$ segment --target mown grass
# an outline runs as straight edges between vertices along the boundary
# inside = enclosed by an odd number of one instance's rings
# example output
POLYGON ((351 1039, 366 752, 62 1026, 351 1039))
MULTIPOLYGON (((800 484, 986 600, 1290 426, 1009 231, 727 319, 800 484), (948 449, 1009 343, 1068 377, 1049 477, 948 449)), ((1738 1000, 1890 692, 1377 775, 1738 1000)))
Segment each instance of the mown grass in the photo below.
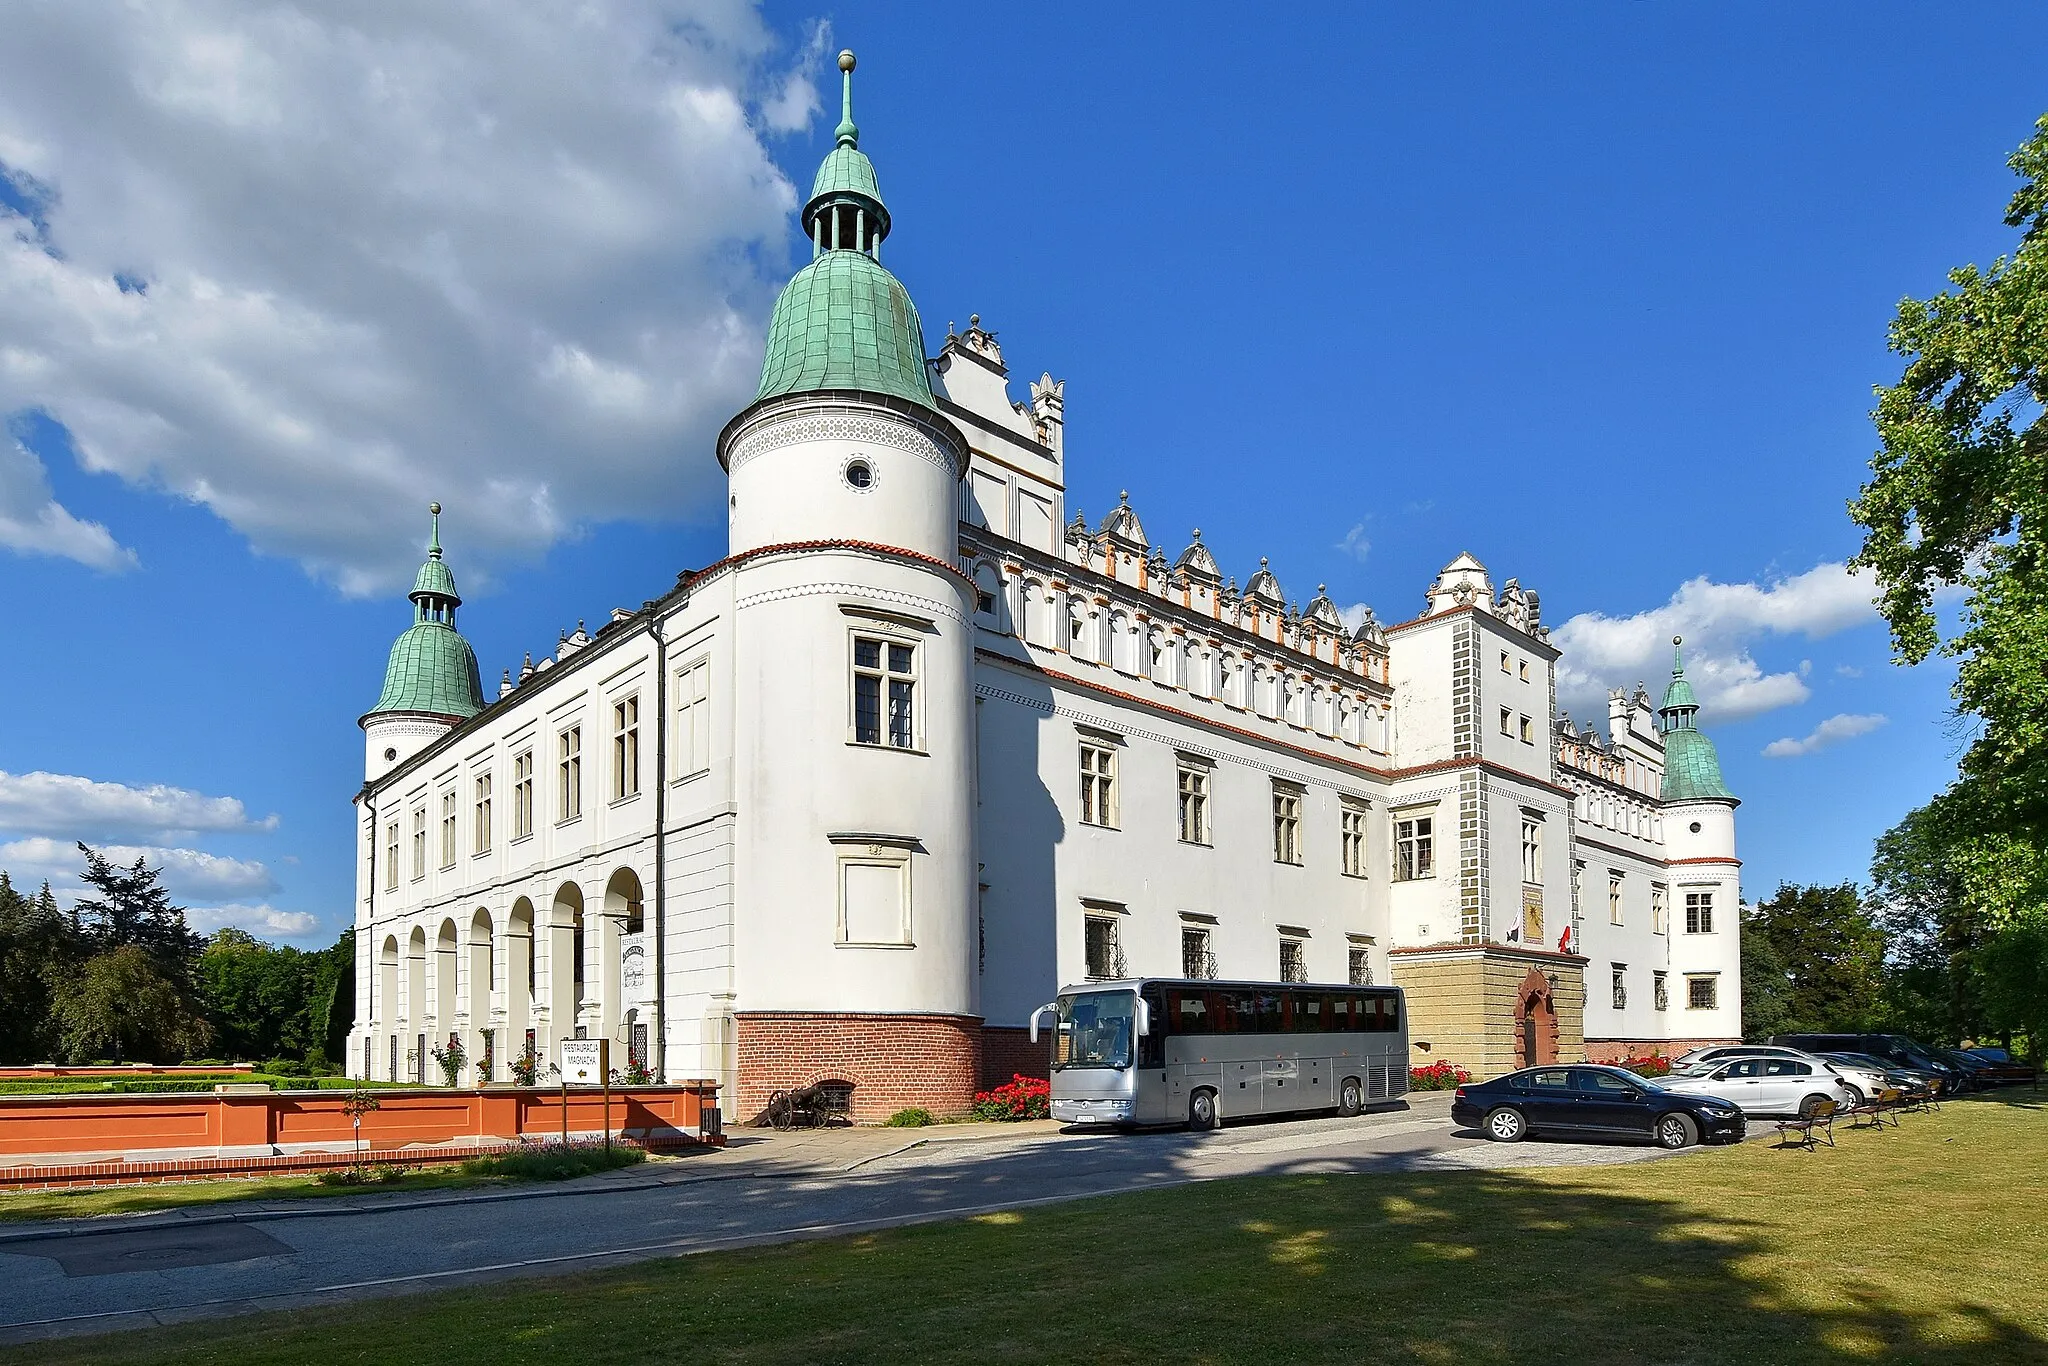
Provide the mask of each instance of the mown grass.
POLYGON ((563 1361, 768 1363, 1061 1361, 1234 1363, 1384 1360, 1430 1363, 1970 1363, 2048 1361, 2048 1230, 2040 1190, 2048 1110, 2023 1098, 1955 1104, 1882 1133, 1838 1133, 1840 1147, 1811 1154, 1751 1144, 1638 1165, 1508 1172, 1283 1176, 1217 1182, 845 1239, 670 1260, 562 1279, 514 1281, 421 1296, 42 1344, 0 1354, 3 1362, 321 1363, 434 1361, 436 1366, 563 1361))

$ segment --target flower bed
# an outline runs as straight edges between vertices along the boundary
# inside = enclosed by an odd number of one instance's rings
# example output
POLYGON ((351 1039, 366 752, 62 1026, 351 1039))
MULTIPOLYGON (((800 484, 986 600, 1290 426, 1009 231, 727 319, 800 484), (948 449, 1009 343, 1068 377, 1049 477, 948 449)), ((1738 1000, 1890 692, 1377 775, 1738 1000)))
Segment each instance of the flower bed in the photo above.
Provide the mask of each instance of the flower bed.
POLYGON ((1409 1090, 1414 1091, 1437 1091, 1453 1089, 1471 1080, 1470 1072, 1447 1061, 1437 1061, 1427 1066, 1410 1069, 1409 1090))
POLYGON ((1660 1077, 1670 1074, 1672 1068, 1670 1060, 1661 1055, 1655 1053, 1643 1056, 1633 1056, 1624 1058, 1614 1065, 1645 1077, 1660 1077))
POLYGON ((976 1092, 973 1105, 973 1117, 980 1120, 1003 1121, 1048 1118, 1050 1110, 1050 1082, 1014 1073, 1012 1081, 991 1090, 976 1092))

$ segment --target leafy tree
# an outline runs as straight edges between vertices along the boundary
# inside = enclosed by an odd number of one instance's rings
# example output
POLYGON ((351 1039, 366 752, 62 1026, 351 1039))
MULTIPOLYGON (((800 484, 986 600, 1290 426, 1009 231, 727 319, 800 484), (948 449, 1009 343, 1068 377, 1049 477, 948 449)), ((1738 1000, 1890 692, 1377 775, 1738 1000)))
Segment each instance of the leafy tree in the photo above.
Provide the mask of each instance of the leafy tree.
POLYGON ((312 1063, 337 1061, 342 1057, 353 1018, 353 930, 345 931, 334 946, 315 952, 268 944, 237 928, 227 927, 215 933, 197 959, 194 976, 218 1052, 230 1058, 260 1060, 281 1058, 312 1063))
POLYGON ((1983 1036, 1991 1027, 1984 1008, 1981 951, 1994 933, 1977 901, 1971 897, 1954 856, 1957 835, 1969 827, 1968 817, 1956 810, 1966 794, 1954 790, 1915 810, 1878 840, 1871 870, 1869 908, 1888 941, 1885 990, 1887 1025, 1929 1042, 1953 1042, 1983 1036))
POLYGON ((71 957, 67 921, 46 883, 36 897, 22 897, 4 871, 0 873, 0 1063, 23 1063, 45 1060, 53 1056, 54 1038, 49 1019, 51 984, 60 978, 71 957))
POLYGON ((1826 1030, 1860 1028, 1876 1016, 1884 981, 1884 937, 1863 908, 1857 885, 1847 883, 1832 887, 1781 885, 1770 899, 1756 903, 1744 927, 1744 940, 1756 938, 1769 944, 1783 964, 1790 985, 1786 1008, 1793 1030, 1826 1030))
POLYGON ((204 1019, 194 1010, 181 984, 166 975, 154 957, 142 945, 130 943, 95 956, 56 989, 52 1015, 62 1052, 74 1062, 110 1057, 116 1061, 176 1061, 204 1049, 210 1034, 204 1019))
POLYGON ((172 904, 168 891, 159 885, 160 869, 150 868, 140 855, 130 868, 116 868, 102 854, 81 842, 78 847, 88 862, 82 877, 95 894, 80 899, 74 909, 83 933, 94 952, 101 953, 132 945, 144 949, 170 979, 182 981, 202 942, 187 926, 184 910, 172 904))
POLYGON ((1764 934, 1754 933, 1746 923, 1741 942, 1740 972, 1742 988, 1742 1030, 1744 1039, 1757 1040, 1792 1031, 1794 1022, 1791 1013, 1792 986, 1789 971, 1770 939, 1764 934))

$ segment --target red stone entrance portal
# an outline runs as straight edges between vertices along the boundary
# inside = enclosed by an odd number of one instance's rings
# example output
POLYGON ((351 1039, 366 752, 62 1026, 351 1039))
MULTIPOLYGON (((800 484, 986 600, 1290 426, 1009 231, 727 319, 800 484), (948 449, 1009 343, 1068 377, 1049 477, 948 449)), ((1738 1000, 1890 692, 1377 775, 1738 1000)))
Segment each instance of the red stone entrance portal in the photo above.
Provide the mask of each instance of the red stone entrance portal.
POLYGON ((1515 1028, 1517 1066, 1527 1066, 1554 1063, 1558 1057, 1558 1022, 1552 999, 1552 987, 1548 978, 1540 971, 1531 968, 1518 988, 1515 1028))

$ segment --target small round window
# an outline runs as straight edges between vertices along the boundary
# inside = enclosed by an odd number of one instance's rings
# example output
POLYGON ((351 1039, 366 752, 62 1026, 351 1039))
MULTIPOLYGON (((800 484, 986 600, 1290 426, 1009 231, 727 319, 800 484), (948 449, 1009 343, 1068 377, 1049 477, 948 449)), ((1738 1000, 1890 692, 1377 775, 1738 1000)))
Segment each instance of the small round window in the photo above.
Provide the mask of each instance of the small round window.
POLYGON ((383 756, 386 761, 396 760, 397 754, 395 747, 387 747, 383 756))
POLYGON ((865 491, 871 488, 874 482, 875 476, 872 466, 866 458, 856 457, 847 462, 844 468, 844 477, 847 484, 857 491, 865 491))
POLYGON ((1702 826, 1700 822, 1695 821, 1689 824, 1689 833, 1697 834, 1701 832, 1702 826))

